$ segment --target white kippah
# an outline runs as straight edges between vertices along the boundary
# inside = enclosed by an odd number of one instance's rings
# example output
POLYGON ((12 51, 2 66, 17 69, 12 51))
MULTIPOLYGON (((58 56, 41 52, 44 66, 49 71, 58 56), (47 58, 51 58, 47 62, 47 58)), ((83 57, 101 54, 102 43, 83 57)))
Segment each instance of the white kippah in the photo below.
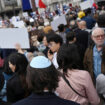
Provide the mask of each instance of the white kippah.
POLYGON ((32 68, 36 68, 40 69, 49 67, 50 65, 51 67, 51 61, 47 58, 43 56, 36 56, 38 57, 34 57, 30 63, 30 65, 32 68))

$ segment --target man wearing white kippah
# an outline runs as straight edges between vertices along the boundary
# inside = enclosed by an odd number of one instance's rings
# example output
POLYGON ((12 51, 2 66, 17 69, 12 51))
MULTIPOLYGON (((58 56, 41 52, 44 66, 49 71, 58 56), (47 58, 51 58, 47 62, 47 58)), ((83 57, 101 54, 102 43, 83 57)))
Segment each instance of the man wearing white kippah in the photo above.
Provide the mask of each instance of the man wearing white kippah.
POLYGON ((54 92, 57 87, 58 87, 59 77, 59 73, 52 64, 50 60, 47 58, 43 56, 36 56, 38 57, 34 57, 28 66, 27 71, 26 78, 28 86, 32 91, 32 94, 28 97, 12 105, 80 105, 76 103, 75 102, 59 98, 55 93, 56 92, 54 92))

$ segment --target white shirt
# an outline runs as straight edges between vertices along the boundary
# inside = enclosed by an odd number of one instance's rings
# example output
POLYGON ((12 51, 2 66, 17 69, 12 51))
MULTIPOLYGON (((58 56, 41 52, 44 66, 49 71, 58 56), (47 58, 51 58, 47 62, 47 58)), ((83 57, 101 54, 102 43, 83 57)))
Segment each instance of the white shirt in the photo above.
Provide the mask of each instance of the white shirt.
POLYGON ((53 56, 52 62, 56 69, 59 67, 57 61, 57 52, 55 52, 53 56))

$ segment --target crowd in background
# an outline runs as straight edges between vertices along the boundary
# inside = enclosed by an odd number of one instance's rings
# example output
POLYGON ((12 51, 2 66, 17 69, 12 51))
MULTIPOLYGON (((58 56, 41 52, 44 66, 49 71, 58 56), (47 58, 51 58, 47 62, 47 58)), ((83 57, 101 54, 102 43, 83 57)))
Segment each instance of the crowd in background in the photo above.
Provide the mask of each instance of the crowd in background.
POLYGON ((13 21, 18 21, 22 20, 24 24, 21 28, 27 28, 29 36, 30 45, 30 49, 22 49, 20 44, 16 42, 15 49, 0 49, 0 105, 50 105, 80 105, 105 105, 105 46, 105 8, 104 5, 100 11, 96 8, 91 9, 89 8, 82 12, 79 7, 74 8, 70 8, 65 12, 60 11, 56 10, 54 13, 44 14, 45 16, 41 14, 37 14, 37 16, 30 16, 19 18, 21 17, 14 17, 10 19, 4 19, 0 16, 0 28, 19 28, 14 26, 13 21), (61 24, 58 26, 58 30, 56 32, 52 29, 51 24, 51 20, 58 18, 61 14, 65 14, 67 25, 61 24))

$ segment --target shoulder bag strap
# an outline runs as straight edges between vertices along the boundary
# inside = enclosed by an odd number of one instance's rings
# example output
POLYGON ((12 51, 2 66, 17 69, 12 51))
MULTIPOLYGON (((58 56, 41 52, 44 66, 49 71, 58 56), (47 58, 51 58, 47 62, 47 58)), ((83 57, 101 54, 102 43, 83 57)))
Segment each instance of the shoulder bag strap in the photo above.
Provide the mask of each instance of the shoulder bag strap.
POLYGON ((62 77, 71 89, 77 94, 82 97, 86 98, 87 97, 83 96, 79 93, 72 87, 70 83, 63 74, 61 75, 62 77))

